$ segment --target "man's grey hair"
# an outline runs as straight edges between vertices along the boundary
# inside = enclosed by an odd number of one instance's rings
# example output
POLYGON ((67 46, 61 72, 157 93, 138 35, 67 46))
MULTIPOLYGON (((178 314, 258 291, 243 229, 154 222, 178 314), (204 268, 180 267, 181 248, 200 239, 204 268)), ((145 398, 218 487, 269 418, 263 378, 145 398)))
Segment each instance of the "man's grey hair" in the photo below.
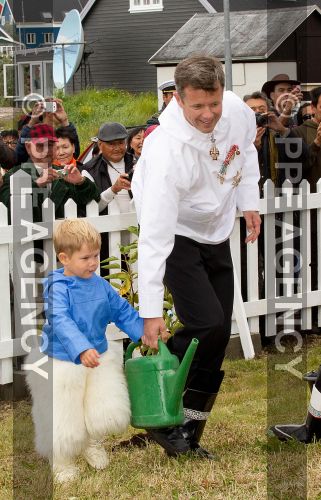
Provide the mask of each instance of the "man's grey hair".
POLYGON ((243 100, 246 103, 248 100, 253 99, 261 99, 265 101, 269 109, 271 108, 271 102, 268 98, 265 93, 258 91, 256 91, 251 94, 244 95, 243 100))
POLYGON ((224 88, 225 82, 225 77, 222 64, 219 60, 213 57, 198 55, 200 56, 193 56, 180 62, 176 68, 174 78, 175 78, 176 90, 182 99, 184 96, 184 90, 187 86, 191 86, 194 89, 198 89, 210 92, 217 90, 220 87, 224 88))

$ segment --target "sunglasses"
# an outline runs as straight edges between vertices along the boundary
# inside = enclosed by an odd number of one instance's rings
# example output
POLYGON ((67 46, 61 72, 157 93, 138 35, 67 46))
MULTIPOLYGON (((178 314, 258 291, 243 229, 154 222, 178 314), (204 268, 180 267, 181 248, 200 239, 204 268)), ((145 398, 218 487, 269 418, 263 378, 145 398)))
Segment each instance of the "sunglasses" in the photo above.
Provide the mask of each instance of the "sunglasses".
POLYGON ((310 114, 305 114, 303 115, 302 116, 302 120, 305 121, 312 118, 314 116, 310 114))

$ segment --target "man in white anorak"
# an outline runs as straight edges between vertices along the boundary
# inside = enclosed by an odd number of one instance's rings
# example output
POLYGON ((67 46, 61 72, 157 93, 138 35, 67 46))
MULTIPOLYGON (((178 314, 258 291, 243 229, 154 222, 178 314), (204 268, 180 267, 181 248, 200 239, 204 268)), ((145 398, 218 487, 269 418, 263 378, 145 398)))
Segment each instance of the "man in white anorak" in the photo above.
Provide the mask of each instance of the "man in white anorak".
POLYGON ((168 455, 175 456, 192 452, 197 456, 213 459, 214 455, 203 448, 199 444, 206 422, 218 393, 224 374, 221 368, 231 331, 231 319, 233 307, 233 268, 230 251, 229 237, 233 228, 237 209, 243 212, 248 232, 246 242, 254 242, 260 233, 259 198, 259 171, 257 153, 254 144, 256 133, 255 114, 233 92, 224 92, 224 72, 220 62, 212 57, 196 56, 180 62, 175 71, 176 94, 160 116, 160 125, 146 140, 132 182, 132 189, 140 226, 138 269, 140 314, 145 320, 143 342, 156 349, 159 336, 166 339, 166 328, 163 318, 163 281, 172 293, 176 312, 183 325, 168 342, 169 348, 181 361, 193 337, 200 341, 188 377, 183 398, 185 417, 184 425, 170 428, 149 430, 149 435, 164 448, 168 455))

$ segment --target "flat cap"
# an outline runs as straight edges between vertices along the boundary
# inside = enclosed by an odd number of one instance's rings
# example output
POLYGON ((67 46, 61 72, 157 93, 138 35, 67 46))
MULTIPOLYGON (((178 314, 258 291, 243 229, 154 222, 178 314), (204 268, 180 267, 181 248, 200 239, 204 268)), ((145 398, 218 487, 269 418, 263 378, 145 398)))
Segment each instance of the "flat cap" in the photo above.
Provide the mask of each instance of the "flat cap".
POLYGON ((99 130, 98 135, 98 139, 106 142, 116 140, 126 139, 128 135, 126 128, 121 124, 116 122, 110 122, 102 125, 99 130))

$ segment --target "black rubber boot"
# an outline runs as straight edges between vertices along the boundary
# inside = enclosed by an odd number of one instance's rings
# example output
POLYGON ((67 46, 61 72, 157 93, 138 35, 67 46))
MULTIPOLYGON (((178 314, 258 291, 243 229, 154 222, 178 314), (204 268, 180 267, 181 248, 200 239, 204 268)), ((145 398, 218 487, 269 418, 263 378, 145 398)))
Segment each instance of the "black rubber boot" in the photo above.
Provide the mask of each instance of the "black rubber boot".
POLYGON ((188 442, 185 439, 183 435, 181 426, 177 426, 173 427, 152 429, 147 429, 147 435, 153 440, 163 447, 166 452, 169 456, 178 456, 186 453, 190 451, 190 447, 188 442))
POLYGON ((303 380, 307 381, 308 382, 311 393, 312 393, 313 388, 321 372, 321 365, 318 370, 313 370, 307 373, 303 376, 303 380))
POLYGON ((312 391, 306 422, 301 425, 287 424, 289 425, 277 425, 271 428, 270 427, 270 432, 276 436, 279 440, 283 441, 296 440, 303 443, 310 443, 316 440, 321 440, 321 392, 320 388, 321 382, 321 376, 320 374, 312 391))
POLYGON ((202 447, 199 444, 208 418, 216 399, 221 384, 224 377, 224 371, 220 371, 215 374, 212 382, 210 386, 214 392, 206 392, 188 388, 185 393, 183 400, 185 417, 186 417, 182 427, 183 431, 183 435, 193 453, 202 458, 206 458, 212 460, 217 460, 217 456, 211 453, 202 447))
POLYGON ((321 418, 317 418, 312 415, 309 412, 305 423, 301 425, 289 424, 282 425, 278 425, 271 427, 270 431, 281 441, 286 441, 295 440, 307 444, 312 442, 315 440, 321 440, 321 418))

